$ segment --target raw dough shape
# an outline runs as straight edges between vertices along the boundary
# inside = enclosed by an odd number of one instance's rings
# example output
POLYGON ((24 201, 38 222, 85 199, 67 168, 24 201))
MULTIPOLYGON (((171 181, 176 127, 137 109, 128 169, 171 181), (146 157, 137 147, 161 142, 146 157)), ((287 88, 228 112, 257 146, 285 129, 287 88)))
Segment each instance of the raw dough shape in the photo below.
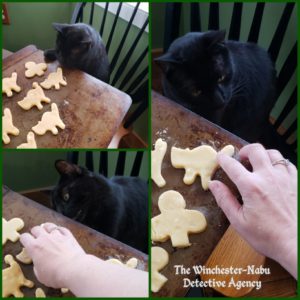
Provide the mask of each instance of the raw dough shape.
POLYGON ((37 298, 46 298, 46 295, 42 288, 37 288, 35 292, 36 299, 37 298))
POLYGON ((10 138, 7 134, 11 134, 15 136, 19 135, 19 129, 13 125, 12 115, 10 110, 9 108, 5 108, 4 110, 4 114, 2 117, 2 139, 5 145, 10 143, 10 138))
POLYGON ((25 67, 27 70, 25 71, 25 75, 27 78, 31 78, 35 76, 35 75, 40 76, 44 75, 44 74, 47 69, 47 64, 45 63, 37 63, 33 62, 29 61, 31 62, 26 62, 25 67))
POLYGON ((17 260, 23 263, 24 264, 30 264, 32 263, 32 259, 31 258, 28 254, 25 248, 22 248, 22 251, 18 254, 16 256, 17 260))
POLYGON ((169 190, 160 195, 158 202, 158 206, 161 212, 161 213, 151 219, 151 239, 155 242, 164 242, 170 238, 173 247, 181 248, 190 246, 188 234, 191 233, 198 233, 204 231, 207 225, 205 216, 200 212, 196 210, 191 210, 185 209, 186 205, 186 202, 183 197, 179 192, 173 190, 169 190))
POLYGON ((117 259, 113 258, 107 260, 107 262, 108 262, 121 265, 126 266, 130 268, 136 268, 138 264, 138 260, 137 259, 133 257, 134 258, 130 258, 126 263, 124 263, 117 259))
POLYGON ((24 297, 24 295, 21 291, 20 289, 23 285, 24 286, 31 288, 35 285, 33 282, 25 278, 20 266, 14 259, 12 255, 6 255, 4 259, 5 263, 11 266, 7 268, 2 270, 2 297, 8 297, 12 295, 12 296, 17 297, 24 297))
POLYGON ((63 77, 62 69, 59 66, 56 71, 57 72, 54 72, 49 74, 47 79, 46 79, 42 82, 39 84, 45 89, 49 89, 53 87, 57 90, 61 89, 60 88, 60 84, 64 86, 68 85, 67 84, 66 80, 63 77))
POLYGON ((151 291, 155 293, 159 291, 166 282, 168 280, 165 276, 158 272, 161 270, 168 264, 169 260, 169 255, 167 251, 160 247, 152 247, 151 250, 151 291))
MULTIPOLYGON (((208 184, 212 177, 218 167, 217 156, 217 152, 210 146, 206 145, 202 145, 191 150, 189 148, 183 149, 172 147, 171 152, 171 161, 172 165, 176 168, 185 168, 185 174, 183 179, 184 183, 188 185, 193 184, 198 174, 201 178, 201 181, 203 189, 206 190, 208 189, 208 184)), ((231 145, 226 145, 220 152, 228 155, 233 157, 234 151, 234 147, 231 145)))
POLYGON ((6 221, 3 217, 2 220, 2 245, 3 245, 9 240, 12 242, 17 242, 15 241, 19 240, 20 234, 17 232, 20 230, 24 227, 24 223, 22 219, 18 218, 14 218, 8 221, 6 221))
POLYGON ((61 293, 63 293, 64 294, 69 292, 69 289, 67 288, 61 288, 61 293))
POLYGON ((42 102, 49 103, 51 102, 51 99, 45 96, 43 89, 38 85, 39 84, 35 82, 32 84, 33 88, 34 89, 29 90, 27 93, 26 97, 22 99, 23 100, 17 102, 19 106, 23 108, 24 110, 28 110, 35 106, 40 110, 42 110, 43 107, 42 102))
POLYGON ((158 187, 162 187, 165 186, 166 182, 164 178, 162 177, 161 170, 162 162, 166 153, 167 147, 167 143, 160 138, 156 141, 155 145, 155 149, 151 151, 151 176, 153 180, 157 185, 158 187))
POLYGON ((11 97, 13 96, 13 92, 11 91, 19 92, 21 91, 21 87, 17 85, 17 73, 15 72, 13 72, 11 76, 12 77, 3 78, 2 81, 2 93, 6 93, 7 97, 11 97))
POLYGON ((23 143, 18 146, 17 145, 17 149, 36 149, 37 147, 36 141, 35 140, 35 136, 33 132, 31 130, 27 135, 27 143, 23 143))
POLYGON ((45 134, 47 131, 51 131, 54 135, 58 135, 58 130, 56 126, 64 130, 65 126, 59 115, 58 106, 54 103, 52 103, 50 112, 45 112, 42 117, 40 122, 38 120, 38 124, 33 127, 32 128, 32 129, 36 134, 41 135, 45 134))

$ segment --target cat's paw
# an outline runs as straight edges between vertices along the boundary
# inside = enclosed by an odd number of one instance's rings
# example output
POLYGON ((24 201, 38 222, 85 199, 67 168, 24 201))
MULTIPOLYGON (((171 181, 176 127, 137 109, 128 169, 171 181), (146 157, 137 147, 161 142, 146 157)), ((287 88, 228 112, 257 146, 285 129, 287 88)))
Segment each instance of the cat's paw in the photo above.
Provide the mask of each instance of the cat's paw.
POLYGON ((46 60, 50 61, 54 61, 57 60, 56 50, 54 49, 48 49, 50 50, 45 50, 44 52, 44 56, 46 60))

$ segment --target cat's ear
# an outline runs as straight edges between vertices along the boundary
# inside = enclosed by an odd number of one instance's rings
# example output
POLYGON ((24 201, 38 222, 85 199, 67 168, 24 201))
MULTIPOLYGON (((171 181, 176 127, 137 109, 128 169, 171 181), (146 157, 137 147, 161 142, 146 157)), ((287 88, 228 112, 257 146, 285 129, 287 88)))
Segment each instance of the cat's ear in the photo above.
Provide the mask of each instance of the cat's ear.
POLYGON ((69 28, 71 26, 68 24, 56 23, 52 23, 53 28, 54 28, 57 32, 62 33, 66 30, 65 29, 69 28))
POLYGON ((172 65, 177 65, 181 63, 175 58, 173 56, 169 51, 161 56, 153 60, 161 67, 162 71, 167 72, 171 64, 172 65))
POLYGON ((225 39, 226 34, 226 30, 220 30, 216 31, 208 31, 203 38, 204 38, 206 45, 207 48, 210 48, 217 44, 222 43, 225 39))
POLYGON ((72 164, 64 160, 56 160, 55 163, 56 170, 62 175, 81 175, 82 173, 82 169, 78 166, 74 164, 72 164))

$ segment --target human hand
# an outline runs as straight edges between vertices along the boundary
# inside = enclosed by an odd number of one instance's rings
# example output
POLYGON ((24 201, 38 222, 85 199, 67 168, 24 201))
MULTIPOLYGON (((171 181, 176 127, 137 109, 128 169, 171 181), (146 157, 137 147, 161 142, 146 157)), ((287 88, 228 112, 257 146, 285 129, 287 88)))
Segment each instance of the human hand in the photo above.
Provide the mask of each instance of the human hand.
POLYGON ((216 180, 209 182, 209 188, 215 197, 218 204, 224 212, 232 225, 243 238, 259 252, 276 260, 296 278, 297 274, 297 168, 292 164, 273 164, 283 159, 282 155, 276 150, 265 150, 261 144, 251 144, 242 148, 239 152, 239 156, 241 160, 248 159, 252 166, 253 172, 248 171, 240 162, 228 156, 222 154, 218 155, 218 161, 220 165, 237 187, 242 197, 243 204, 239 203, 236 198, 225 184, 216 180))
POLYGON ((72 265, 76 264, 78 259, 87 255, 69 230, 63 227, 60 227, 52 223, 45 223, 40 226, 36 226, 31 229, 31 233, 25 233, 21 235, 20 240, 27 251, 29 256, 32 258, 33 262, 35 275, 39 281, 47 286, 54 288, 68 287, 64 283, 66 282, 72 265))

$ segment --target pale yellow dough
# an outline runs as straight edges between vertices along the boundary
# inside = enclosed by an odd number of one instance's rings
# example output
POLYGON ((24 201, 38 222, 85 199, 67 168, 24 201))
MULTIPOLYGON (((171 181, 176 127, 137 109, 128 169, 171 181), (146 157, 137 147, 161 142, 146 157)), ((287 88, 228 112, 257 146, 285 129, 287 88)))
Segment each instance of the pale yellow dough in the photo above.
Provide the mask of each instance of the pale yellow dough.
POLYGON ((167 143, 161 139, 158 139, 155 144, 155 148, 151 152, 151 173, 152 179, 156 184, 159 188, 165 186, 166 182, 161 173, 162 162, 166 153, 167 147, 167 143))
POLYGON ((130 268, 136 268, 138 264, 138 260, 135 258, 131 258, 125 263, 124 263, 117 259, 113 258, 109 259, 106 261, 108 262, 121 265, 126 266, 130 268))
POLYGON ((37 288, 35 292, 36 299, 37 298, 46 298, 46 295, 42 288, 37 288))
MULTIPOLYGON (((217 153, 211 146, 203 145, 198 147, 191 150, 189 148, 183 149, 172 147, 171 152, 171 161, 172 165, 176 168, 185 168, 185 175, 183 179, 184 183, 189 185, 194 183, 197 175, 201 176, 201 181, 203 189, 206 190, 208 189, 208 184, 212 177, 218 167, 217 157, 217 153)), ((233 157, 234 151, 234 147, 231 145, 226 145, 220 152, 228 155, 233 157)))
POLYGON ((173 190, 169 190, 160 195, 158 202, 158 205, 161 213, 151 219, 151 239, 155 242, 163 242, 170 239, 173 247, 181 248, 190 246, 188 234, 191 233, 198 233, 203 231, 206 229, 207 223, 204 215, 200 212, 196 210, 191 210, 185 209, 186 203, 184 199, 180 193, 173 190))
POLYGON ((17 85, 17 73, 15 72, 13 72, 11 76, 12 77, 3 78, 2 81, 2 93, 4 93, 8 96, 6 97, 11 97, 13 96, 13 92, 11 91, 19 92, 21 91, 21 87, 17 85))
POLYGON ((69 292, 69 289, 67 288, 61 288, 61 292, 64 293, 64 294, 69 292))
POLYGON ((46 97, 43 90, 38 84, 39 83, 34 82, 32 86, 33 86, 33 89, 29 90, 27 93, 26 97, 22 99, 23 100, 17 102, 19 106, 25 110, 28 110, 35 106, 40 110, 43 108, 42 102, 49 103, 51 102, 50 98, 46 97))
POLYGON ((19 231, 24 227, 24 223, 22 219, 18 218, 14 218, 8 221, 6 221, 3 217, 2 219, 2 245, 4 245, 7 241, 8 240, 12 242, 17 242, 15 241, 19 240, 20 234, 17 232, 19 231))
POLYGON ((34 133, 30 131, 27 135, 27 143, 23 143, 18 146, 17 145, 17 149, 36 149, 37 147, 36 140, 35 142, 35 137, 34 133))
POLYGON ((7 134, 11 134, 15 136, 19 135, 19 129, 13 125, 12 115, 10 110, 9 108, 5 108, 4 110, 4 114, 2 117, 2 139, 5 145, 10 143, 10 138, 7 134))
POLYGON ((24 264, 30 264, 32 263, 32 259, 31 258, 28 254, 25 248, 22 248, 22 251, 18 254, 16 256, 17 260, 23 263, 24 264))
POLYGON ((47 131, 51 131, 54 135, 58 135, 58 130, 56 127, 63 129, 65 128, 65 125, 61 119, 59 113, 57 105, 54 103, 52 103, 50 112, 45 112, 42 117, 38 124, 33 127, 32 128, 32 129, 36 134, 41 135, 45 134, 47 131))
POLYGON ((161 270, 168 264, 169 260, 169 256, 167 252, 163 248, 159 247, 152 247, 151 250, 151 291, 155 293, 158 292, 167 281, 168 280, 165 276, 158 272, 161 270))
POLYGON ((60 88, 60 85, 66 86, 67 84, 66 80, 63 77, 62 69, 59 66, 55 72, 49 74, 47 79, 46 79, 42 82, 39 84, 45 89, 49 89, 53 87, 57 90, 61 89, 60 88))
POLYGON ((6 264, 10 265, 11 266, 7 268, 2 270, 2 297, 7 297, 11 296, 18 297, 24 297, 24 295, 21 291, 20 289, 23 285, 24 286, 31 288, 35 285, 34 284, 33 282, 25 278, 25 277, 19 265, 14 259, 12 255, 6 255, 4 259, 6 264))
POLYGON ((38 64, 34 62, 28 62, 25 64, 25 68, 28 69, 25 71, 25 75, 27 78, 31 78, 37 75, 37 76, 41 76, 44 75, 44 74, 47 69, 47 64, 45 63, 38 63, 38 64))

